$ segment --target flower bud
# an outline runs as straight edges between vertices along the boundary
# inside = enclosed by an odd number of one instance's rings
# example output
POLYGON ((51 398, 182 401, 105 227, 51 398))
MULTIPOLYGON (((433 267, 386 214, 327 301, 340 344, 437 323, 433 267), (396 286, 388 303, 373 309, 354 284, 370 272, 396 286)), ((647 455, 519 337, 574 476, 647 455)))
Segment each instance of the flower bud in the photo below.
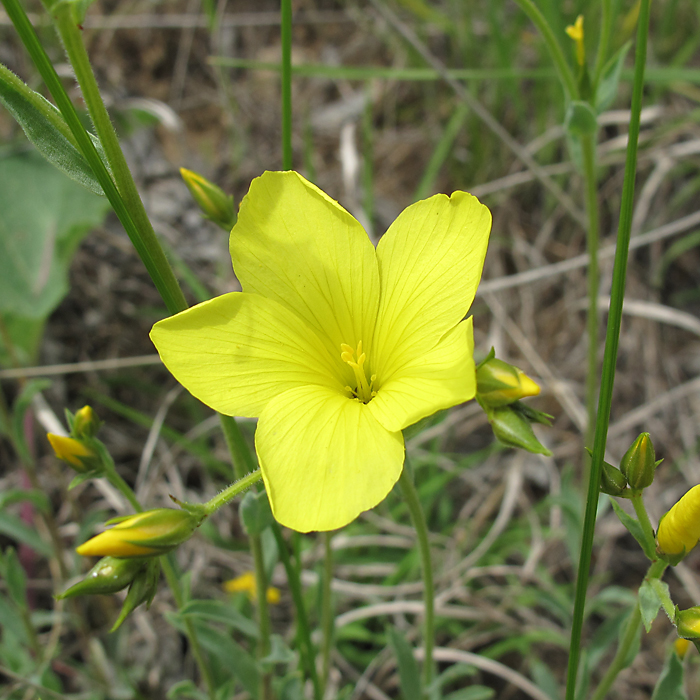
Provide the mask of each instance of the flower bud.
POLYGON ((115 523, 113 527, 94 537, 78 547, 76 551, 83 556, 110 556, 120 558, 151 557, 161 555, 173 549, 188 539, 205 518, 201 515, 182 510, 159 508, 134 515, 108 521, 107 525, 115 523))
POLYGON ((700 606, 695 606, 685 610, 679 610, 676 606, 676 613, 674 622, 677 628, 677 632, 679 636, 685 639, 700 639, 700 606))
POLYGON ((635 490, 640 490, 649 486, 653 481, 656 467, 662 460, 656 461, 654 448, 649 433, 641 433, 623 456, 620 465, 620 469, 625 476, 631 488, 635 490))
POLYGON ((181 168, 180 173, 191 194, 207 218, 228 232, 231 230, 236 221, 236 217, 232 195, 228 196, 217 186, 196 172, 181 168))
POLYGON ((476 375, 477 381, 477 397, 481 406, 493 408, 505 406, 523 398, 538 395, 541 388, 529 377, 518 368, 494 357, 491 357, 477 367, 476 375))
POLYGON ((528 420, 518 411, 507 406, 487 410, 487 414, 494 433, 498 440, 509 446, 523 449, 534 454, 552 455, 550 451, 543 446, 536 437, 528 420))
POLYGON ((112 557, 104 557, 88 572, 84 579, 57 596, 56 599, 62 599, 82 595, 90 595, 95 594, 106 595, 115 593, 121 590, 131 583, 139 572, 147 565, 144 559, 120 559, 112 557))
POLYGON ((77 471, 82 473, 87 472, 99 466, 99 458, 95 451, 81 441, 72 437, 61 436, 48 432, 47 437, 52 447, 57 458, 67 463, 77 471))
POLYGON ((110 631, 113 632, 118 629, 129 614, 137 607, 143 603, 149 608, 157 589, 157 585, 159 576, 159 563, 157 559, 151 559, 136 576, 130 586, 119 616, 110 631))
POLYGON ((90 406, 87 405, 78 410, 72 419, 71 433, 73 437, 80 438, 91 438, 95 436, 102 424, 90 406))
POLYGON ((700 484, 689 490, 661 519, 657 533, 658 552, 663 555, 680 556, 681 559, 694 548, 700 538, 700 484))
POLYGON ((574 24, 567 26, 565 30, 568 36, 574 41, 576 48, 576 59, 579 66, 583 66, 585 63, 585 54, 584 31, 583 27, 584 19, 583 15, 579 15, 574 24))
POLYGON ((623 473, 612 465, 604 461, 601 477, 600 490, 604 493, 613 496, 620 496, 627 488, 627 481, 623 473))
POLYGON ((678 657, 683 660, 690 646, 690 644, 688 640, 684 638, 677 638, 674 643, 674 650, 678 657))

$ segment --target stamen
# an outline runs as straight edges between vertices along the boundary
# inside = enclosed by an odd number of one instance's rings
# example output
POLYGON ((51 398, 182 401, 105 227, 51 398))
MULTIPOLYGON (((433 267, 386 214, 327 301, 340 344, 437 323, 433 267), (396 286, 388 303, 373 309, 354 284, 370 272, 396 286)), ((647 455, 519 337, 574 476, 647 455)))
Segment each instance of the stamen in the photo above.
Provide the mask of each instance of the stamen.
POLYGON ((366 355, 362 350, 362 341, 360 340, 355 351, 351 346, 344 343, 340 345, 341 351, 341 360, 348 364, 353 370, 358 388, 344 387, 348 390, 359 400, 364 403, 368 403, 376 394, 372 389, 372 385, 376 378, 376 375, 372 375, 369 384, 364 370, 364 364, 366 360, 366 355))

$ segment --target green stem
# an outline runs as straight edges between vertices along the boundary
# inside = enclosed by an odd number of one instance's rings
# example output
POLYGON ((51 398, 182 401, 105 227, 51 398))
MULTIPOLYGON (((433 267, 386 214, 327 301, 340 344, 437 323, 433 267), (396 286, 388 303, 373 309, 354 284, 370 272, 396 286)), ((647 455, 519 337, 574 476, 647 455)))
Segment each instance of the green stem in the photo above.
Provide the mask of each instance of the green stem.
POLYGON ((574 700, 587 588, 590 566, 603 460, 609 424, 625 287, 627 262, 632 219, 637 156, 649 20, 650 0, 641 0, 638 30, 630 125, 620 215, 604 356, 594 444, 591 464, 583 533, 578 570, 567 675, 566 700, 574 700))
POLYGON ((55 23, 81 90, 98 137, 102 145, 119 193, 138 231, 140 240, 152 263, 160 274, 153 280, 158 284, 158 279, 168 279, 167 295, 174 308, 171 312, 181 311, 187 308, 187 303, 157 238, 144 207, 118 141, 117 136, 100 93, 83 40, 81 30, 75 16, 76 7, 74 3, 57 3, 52 9, 55 23))
POLYGON ((630 500, 634 508, 638 520, 644 533, 649 552, 655 552, 656 548, 654 530, 643 502, 643 491, 633 491, 630 500))
POLYGON ((601 0, 601 27, 595 63, 593 82, 594 94, 599 82, 601 74, 606 62, 610 37, 614 21, 613 12, 613 0, 601 0))
POLYGON ((326 692, 329 674, 334 632, 334 617, 331 585, 333 574, 332 532, 322 532, 324 547, 324 562, 322 582, 321 599, 322 655, 321 686, 322 697, 326 692))
POLYGON ((315 651, 312 643, 309 622, 303 597, 299 572, 291 560, 288 546, 282 534, 281 528, 277 522, 273 522, 271 527, 276 541, 280 558, 285 569, 296 613, 297 635, 297 641, 304 667, 308 676, 311 680, 314 692, 314 700, 319 700, 323 697, 315 663, 315 651))
POLYGON ((282 68, 281 74, 282 92, 282 134, 283 170, 291 170, 293 161, 292 142, 292 89, 291 85, 292 73, 291 55, 292 37, 292 5, 291 0, 281 0, 281 22, 282 68))
MULTIPOLYGON (((216 686, 211 671, 203 653, 193 621, 185 615, 184 620, 186 634, 191 646, 193 654, 201 675, 207 687, 209 696, 211 700, 215 699, 216 691, 216 686)), ((177 609, 180 610, 184 605, 184 600, 180 583, 179 576, 171 559, 169 554, 164 556, 160 557, 162 570, 173 596, 177 609)))
POLYGON ((239 494, 257 482, 261 480, 262 476, 260 470, 258 469, 232 484, 211 499, 203 505, 207 517, 229 502, 239 494))
POLYGON ((546 19, 539 9, 532 0, 515 0, 520 7, 537 27, 544 39, 564 89, 567 100, 575 98, 578 93, 576 81, 572 72, 565 58, 560 45, 546 19))
POLYGON ((424 621, 424 659, 423 672, 424 688, 428 687, 432 681, 433 667, 434 627, 434 589, 431 558, 427 526, 416 488, 405 464, 399 483, 411 515, 418 541, 424 587, 423 597, 425 610, 424 621))
POLYGON ((586 134, 581 137, 585 184, 586 208, 588 217, 587 238, 587 248, 589 256, 588 277, 588 303, 587 320, 588 354, 586 385, 587 428, 586 433, 586 445, 591 445, 595 428, 596 404, 598 385, 598 363, 597 359, 599 319, 598 308, 599 268, 598 258, 599 240, 599 217, 596 158, 596 134, 586 134))
POLYGON ((236 479, 241 479, 248 474, 254 472, 257 468, 257 463, 235 418, 220 414, 220 422, 233 464, 234 475, 236 479))
MULTIPOLYGON (((259 635, 258 646, 258 661, 270 655, 271 645, 270 640, 271 624, 267 599, 267 578, 265 570, 262 544, 260 535, 252 534, 249 537, 250 550, 253 558, 255 577, 259 635)), ((262 670, 260 675, 259 700, 268 700, 271 696, 271 671, 267 668, 262 670)))
MULTIPOLYGON (((629 657, 630 651, 638 636, 641 628, 641 612, 638 600, 637 601, 623 633, 614 658, 590 700, 603 700, 619 674, 629 663, 629 657)), ((647 572, 645 579, 650 580, 653 587, 655 581, 658 583, 667 566, 665 562, 659 560, 652 563, 647 572)))

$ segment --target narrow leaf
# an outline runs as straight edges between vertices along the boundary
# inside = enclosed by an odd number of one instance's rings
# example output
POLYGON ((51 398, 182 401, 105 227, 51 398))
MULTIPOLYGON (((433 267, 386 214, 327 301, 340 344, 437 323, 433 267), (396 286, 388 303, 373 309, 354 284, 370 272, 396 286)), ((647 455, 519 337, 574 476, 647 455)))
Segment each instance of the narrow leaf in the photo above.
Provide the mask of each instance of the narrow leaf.
POLYGON ((644 580, 639 590, 639 605, 642 619, 646 632, 650 632, 652 623, 657 616, 662 603, 655 590, 647 580, 644 580))
POLYGON ((683 665, 676 653, 672 653, 669 657, 660 676, 652 696, 651 700, 688 700, 683 686, 684 670, 683 665))
POLYGON ((389 627, 389 640, 397 659, 401 687, 404 700, 421 700, 421 685, 419 667, 413 655, 413 651, 410 645, 403 635, 393 627, 389 627))

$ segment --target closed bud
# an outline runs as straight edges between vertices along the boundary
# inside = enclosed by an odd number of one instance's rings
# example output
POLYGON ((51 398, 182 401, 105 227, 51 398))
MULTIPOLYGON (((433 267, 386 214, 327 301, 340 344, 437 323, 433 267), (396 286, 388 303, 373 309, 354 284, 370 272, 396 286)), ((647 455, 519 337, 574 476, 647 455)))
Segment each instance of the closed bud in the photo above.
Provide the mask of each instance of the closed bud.
POLYGON ((627 481, 623 473, 612 465, 604 461, 601 479, 600 490, 604 493, 613 496, 621 496, 627 489, 627 481))
POLYGON ((203 515, 183 510, 160 508, 125 517, 111 520, 107 524, 115 524, 111 528, 94 537, 78 547, 76 551, 83 556, 110 556, 120 558, 152 557, 167 553, 188 539, 204 519, 203 515))
POLYGON ((682 661, 683 660, 690 646, 690 642, 684 638, 677 638, 674 643, 674 651, 682 661))
POLYGON ((487 410, 487 414, 494 433, 498 440, 509 446, 523 449, 534 454, 543 454, 548 456, 552 453, 544 447, 536 437, 528 420, 518 411, 507 406, 487 410))
POLYGON ((61 436, 48 432, 47 437, 52 447, 57 458, 67 463, 77 471, 83 473, 90 471, 96 468, 101 464, 98 456, 94 450, 82 441, 72 437, 61 436))
POLYGON ((229 233, 236 221, 236 216, 234 208, 233 197, 225 194, 223 190, 196 172, 181 168, 180 172, 184 181, 198 205, 207 218, 229 233))
POLYGON ((57 596, 58 600, 83 595, 107 595, 115 593, 123 589, 131 583, 139 572, 147 565, 144 559, 120 559, 112 557, 104 557, 88 572, 84 579, 57 596))
POLYGON ((77 411, 73 417, 71 433, 73 437, 80 438, 91 438, 95 436, 102 424, 90 406, 87 405, 77 411))
POLYGON ((130 586, 119 616, 110 631, 113 632, 121 625, 126 618, 135 608, 144 603, 149 608, 157 589, 157 585, 159 576, 159 563, 155 558, 147 563, 143 569, 136 576, 130 586))
POLYGON ((484 408, 493 408, 505 406, 526 397, 535 396, 540 393, 540 387, 529 377, 518 368, 494 357, 490 357, 479 365, 476 370, 477 388, 477 399, 484 408))
POLYGON ((700 606, 695 606, 685 610, 679 610, 676 606, 676 612, 674 622, 677 628, 677 632, 680 637, 691 640, 700 639, 700 606))
POLYGON ((694 548, 700 538, 700 484, 689 490, 661 519, 657 533, 658 553, 671 563, 675 564, 694 548))
POLYGON ((567 26, 565 30, 567 34, 574 42, 576 49, 576 59, 579 66, 583 66, 585 63, 585 56, 584 29, 583 27, 584 19, 583 15, 579 15, 574 24, 567 26))
POLYGON ((656 461, 654 448, 649 433, 641 433, 624 455, 620 463, 620 469, 625 476, 631 488, 635 490, 640 490, 649 486, 653 481, 656 467, 662 460, 656 461))

